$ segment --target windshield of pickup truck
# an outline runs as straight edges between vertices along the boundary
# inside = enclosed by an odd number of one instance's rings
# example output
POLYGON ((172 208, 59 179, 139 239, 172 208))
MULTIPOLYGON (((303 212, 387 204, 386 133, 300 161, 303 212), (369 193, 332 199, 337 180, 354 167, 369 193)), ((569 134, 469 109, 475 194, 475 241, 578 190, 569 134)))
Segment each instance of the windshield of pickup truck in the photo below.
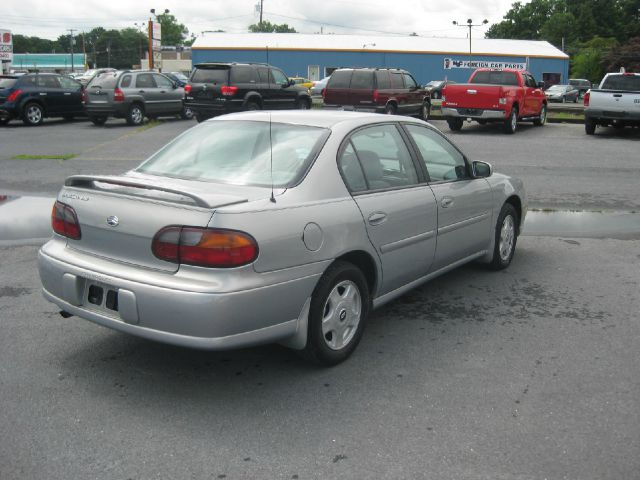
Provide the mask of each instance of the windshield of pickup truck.
POLYGON ((601 87, 601 89, 610 90, 638 91, 640 91, 640 75, 629 75, 622 74, 620 75, 611 75, 606 78, 601 87))
POLYGON ((516 75, 514 72, 492 71, 480 71, 475 74, 469 83, 476 84, 488 84, 497 85, 518 86, 518 80, 516 75))

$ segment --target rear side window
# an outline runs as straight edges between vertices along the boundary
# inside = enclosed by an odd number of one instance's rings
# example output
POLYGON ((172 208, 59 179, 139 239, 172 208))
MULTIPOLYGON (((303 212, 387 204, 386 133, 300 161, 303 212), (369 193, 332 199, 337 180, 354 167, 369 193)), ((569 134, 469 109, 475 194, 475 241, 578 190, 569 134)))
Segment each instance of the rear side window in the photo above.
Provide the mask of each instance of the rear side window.
POLYGON ((376 74, 376 78, 377 88, 380 89, 389 89, 391 86, 389 75, 389 72, 385 70, 381 70, 383 71, 377 71, 376 74))
POLYGON ((194 72, 190 82, 195 83, 201 83, 224 84, 228 82, 229 68, 197 68, 194 72))
POLYGON ((612 90, 640 91, 640 75, 617 75, 611 76, 610 74, 603 83, 601 89, 612 90))
POLYGON ((491 84, 495 85, 518 86, 517 75, 513 72, 491 71, 481 71, 476 73, 470 83, 475 84, 491 84))
POLYGON ((249 66, 236 66, 231 69, 230 82, 235 84, 236 83, 256 83, 257 80, 254 68, 249 66))
POLYGON ((397 89, 401 89, 405 87, 403 82, 402 75, 398 73, 394 73, 390 72, 391 86, 391 88, 397 89))
POLYGON ((35 82, 35 77, 33 76, 30 76, 26 77, 22 77, 20 80, 19 86, 22 87, 35 87, 36 83, 35 82))
POLYGON ((90 87, 99 87, 107 89, 114 89, 116 85, 117 75, 113 72, 108 72, 99 74, 93 78, 93 79, 89 84, 90 87))
POLYGON ((46 75, 48 76, 37 76, 36 78, 36 82, 38 86, 38 87, 47 88, 52 88, 56 89, 61 87, 56 77, 50 76, 46 75))
POLYGON ((362 71, 356 70, 353 74, 351 80, 350 88, 355 89, 373 89, 373 71, 362 71))
POLYGON ((10 88, 14 86, 17 81, 17 79, 7 78, 0 78, 0 88, 10 88))
POLYGON ((156 84, 154 80, 153 75, 149 73, 143 73, 136 76, 136 88, 155 88, 156 84))
POLYGON ((352 70, 335 70, 332 74, 328 83, 328 88, 349 88, 350 80, 351 80, 351 76, 353 72, 352 70))

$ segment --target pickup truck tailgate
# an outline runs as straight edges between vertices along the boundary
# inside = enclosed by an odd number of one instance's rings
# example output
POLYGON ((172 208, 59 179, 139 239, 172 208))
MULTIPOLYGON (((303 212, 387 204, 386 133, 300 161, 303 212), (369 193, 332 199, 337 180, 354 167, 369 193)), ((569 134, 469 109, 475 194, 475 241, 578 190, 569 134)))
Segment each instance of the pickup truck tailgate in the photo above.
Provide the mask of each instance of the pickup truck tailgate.
POLYGON ((499 109, 498 99, 503 96, 503 89, 501 86, 476 84, 463 84, 461 85, 448 85, 445 89, 445 101, 447 106, 455 107, 458 106, 470 109, 499 109))

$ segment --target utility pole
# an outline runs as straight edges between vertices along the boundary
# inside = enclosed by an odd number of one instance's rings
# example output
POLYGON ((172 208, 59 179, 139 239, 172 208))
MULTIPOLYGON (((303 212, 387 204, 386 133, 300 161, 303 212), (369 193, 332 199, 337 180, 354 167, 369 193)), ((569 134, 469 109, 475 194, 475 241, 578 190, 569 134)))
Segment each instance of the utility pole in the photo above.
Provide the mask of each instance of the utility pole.
POLYGON ((107 67, 110 67, 111 46, 111 39, 110 37, 107 41, 107 57, 108 55, 107 67))
POLYGON ((73 50, 74 40, 73 32, 77 30, 73 29, 67 29, 70 33, 70 40, 71 60, 71 73, 74 73, 74 54, 73 50))
POLYGON ((469 39, 469 68, 471 68, 472 54, 472 27, 477 26, 481 26, 487 24, 489 20, 484 19, 481 24, 473 24, 472 19, 468 19, 465 25, 461 24, 454 20, 452 23, 457 26, 464 27, 468 27, 469 31, 468 35, 469 39))
POLYGON ((259 25, 262 26, 263 18, 263 0, 260 0, 260 8, 259 21, 259 25))

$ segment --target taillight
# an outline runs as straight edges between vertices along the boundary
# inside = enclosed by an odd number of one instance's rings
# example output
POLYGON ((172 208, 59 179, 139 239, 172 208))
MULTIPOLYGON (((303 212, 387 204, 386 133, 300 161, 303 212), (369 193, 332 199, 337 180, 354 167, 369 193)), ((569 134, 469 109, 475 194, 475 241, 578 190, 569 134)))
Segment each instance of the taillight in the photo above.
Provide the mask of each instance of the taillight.
POLYGON ((191 93, 192 89, 192 86, 190 84, 186 84, 184 87, 184 91, 187 95, 191 93))
POLYGON ((18 96, 24 92, 20 89, 18 89, 14 91, 7 97, 7 102, 15 102, 18 96))
POLYGON ((72 239, 79 240, 81 237, 81 231, 75 210, 71 207, 61 202, 56 201, 52 209, 51 218, 52 228, 54 232, 61 235, 72 239))
POLYGON ((119 88, 116 88, 114 91, 114 99, 113 97, 114 102, 124 102, 125 98, 124 92, 119 88))
POLYGON ((584 95, 584 106, 589 106, 590 98, 590 91, 587 91, 584 95))
POLYGON ((376 103, 378 102, 379 96, 378 90, 377 89, 373 91, 373 102, 376 103))
POLYGON ((232 96, 236 94, 238 90, 238 86, 231 86, 223 85, 221 88, 221 94, 224 96, 232 96))
POLYGON ((258 255, 258 246, 254 238, 243 232, 232 230, 179 226, 169 226, 158 231, 154 237, 152 244, 152 252, 158 258, 172 263, 185 264, 204 267, 229 268, 246 265, 254 261, 258 255))
POLYGON ((321 94, 323 99, 324 100, 326 96, 326 88, 325 88, 321 90, 321 94))
POLYGON ((87 93, 85 89, 83 88, 81 92, 81 101, 82 103, 86 103, 87 99, 87 93))

